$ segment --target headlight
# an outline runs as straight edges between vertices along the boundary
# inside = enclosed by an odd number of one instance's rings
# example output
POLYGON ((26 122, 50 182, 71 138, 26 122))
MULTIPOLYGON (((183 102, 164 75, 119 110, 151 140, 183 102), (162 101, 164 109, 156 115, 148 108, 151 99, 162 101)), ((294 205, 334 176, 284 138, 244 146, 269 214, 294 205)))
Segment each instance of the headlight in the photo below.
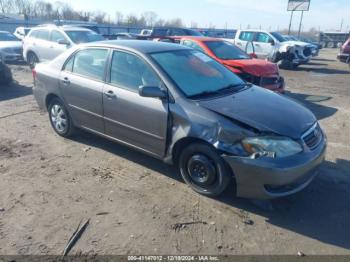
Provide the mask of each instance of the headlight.
POLYGON ((297 154, 303 151, 302 147, 299 143, 289 138, 285 137, 269 136, 264 137, 254 137, 246 138, 241 141, 241 144, 244 150, 250 155, 258 154, 267 155, 273 157, 277 157, 281 158, 297 154))

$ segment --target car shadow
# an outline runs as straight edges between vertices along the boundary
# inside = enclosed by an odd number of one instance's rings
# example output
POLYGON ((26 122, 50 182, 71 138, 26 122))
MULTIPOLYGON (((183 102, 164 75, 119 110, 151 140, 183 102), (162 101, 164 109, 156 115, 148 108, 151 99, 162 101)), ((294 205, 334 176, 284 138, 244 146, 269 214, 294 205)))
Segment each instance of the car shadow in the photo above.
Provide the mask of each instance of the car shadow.
POLYGON ((318 120, 323 120, 321 119, 327 118, 335 114, 338 110, 338 109, 324 105, 318 103, 323 102, 332 99, 332 97, 321 96, 317 96, 305 94, 286 92, 286 94, 285 95, 293 99, 298 101, 308 108, 308 109, 312 111, 318 120))
MULTIPOLYGON (((300 66, 295 69, 295 71, 300 71, 313 72, 313 73, 329 75, 336 74, 350 74, 350 70, 344 70, 328 68, 308 67, 310 66, 307 65, 303 65, 305 66, 300 66)), ((309 64, 312 65, 312 63, 309 64)))
POLYGON ((338 61, 336 59, 332 59, 318 58, 312 58, 312 61, 320 61, 327 62, 331 62, 338 61))
MULTIPOLYGON (((319 174, 311 184, 301 192, 291 196, 279 199, 268 201, 255 201, 236 197, 233 188, 233 183, 220 197, 212 198, 212 200, 217 201, 231 208, 235 208, 264 217, 267 223, 325 243, 348 249, 350 249, 350 235, 347 229, 350 218, 350 179, 348 175, 348 170, 350 170, 350 161, 339 159, 335 163, 326 161, 319 168, 319 174)), ((78 135, 73 138, 74 141, 109 152, 139 165, 143 166, 178 182, 184 183, 181 177, 176 171, 175 167, 169 166, 161 161, 124 146, 86 132, 81 130, 78 135)), ((251 226, 255 226, 253 220, 251 226)))
POLYGON ((226 192, 217 200, 230 206, 254 213, 265 218, 266 223, 276 226, 319 241, 328 244, 333 245, 347 249, 350 249, 350 237, 348 224, 350 220, 350 200, 349 196, 350 192, 348 170, 350 169, 350 161, 339 159, 335 163, 326 161, 319 168, 319 174, 311 184, 301 192, 288 197, 267 201, 253 201, 236 198, 231 192, 226 192))
POLYGON ((22 85, 15 81, 13 81, 13 82, 9 84, 3 85, 0 84, 0 101, 3 101, 17 98, 30 95, 34 92, 32 92, 32 87, 30 87, 22 85))

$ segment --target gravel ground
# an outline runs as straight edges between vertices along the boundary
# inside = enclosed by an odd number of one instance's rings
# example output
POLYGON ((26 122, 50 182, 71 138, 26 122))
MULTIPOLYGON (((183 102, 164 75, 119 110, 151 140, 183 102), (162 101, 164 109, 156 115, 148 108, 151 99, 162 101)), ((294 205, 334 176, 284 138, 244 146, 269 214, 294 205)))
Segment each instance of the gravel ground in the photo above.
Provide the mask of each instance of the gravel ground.
POLYGON ((182 181, 173 168, 140 153, 90 134, 81 132, 76 138, 69 140, 57 136, 51 128, 46 114, 39 111, 32 94, 32 76, 26 66, 11 66, 16 82, 0 89, 0 254, 61 254, 67 242, 81 220, 90 219, 90 224, 70 254, 218 254, 295 254, 299 251, 306 254, 350 254, 350 137, 350 79, 348 66, 335 60, 337 50, 322 50, 320 56, 306 66, 302 66, 295 71, 281 71, 288 85, 288 95, 302 102, 314 112, 328 136, 329 146, 326 162, 320 167, 320 173, 316 180, 302 192, 287 198, 266 202, 252 201, 236 198, 230 190, 218 199, 207 198, 191 191, 182 181), (186 225, 181 223, 194 222, 186 225))

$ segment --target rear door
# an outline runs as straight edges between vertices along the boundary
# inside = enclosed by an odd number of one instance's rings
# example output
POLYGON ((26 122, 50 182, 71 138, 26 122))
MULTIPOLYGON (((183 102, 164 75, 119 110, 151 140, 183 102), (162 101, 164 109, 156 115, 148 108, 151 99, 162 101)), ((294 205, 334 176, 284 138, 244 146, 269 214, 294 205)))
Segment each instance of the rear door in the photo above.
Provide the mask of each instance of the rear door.
POLYGON ((113 52, 111 60, 109 83, 105 85, 103 100, 105 124, 105 133, 119 141, 158 157, 163 157, 165 153, 167 128, 168 126, 168 106, 167 101, 156 98, 146 98, 139 95, 138 90, 141 85, 150 86, 157 86, 165 88, 157 74, 149 64, 142 58, 132 53, 117 50, 113 52))
POLYGON ((104 133, 104 128, 102 98, 105 75, 105 70, 106 61, 108 56, 109 50, 104 48, 89 48, 78 51, 69 59, 60 75, 60 86, 63 97, 68 107, 74 123, 76 125, 95 132, 104 133))
POLYGON ((50 49, 51 44, 49 40, 50 31, 47 29, 41 29, 36 31, 34 42, 33 44, 34 46, 34 50, 39 59, 40 62, 45 61, 50 60, 51 47, 50 49))
POLYGON ((254 39, 254 34, 256 33, 249 31, 240 31, 238 36, 237 37, 236 36, 235 43, 240 49, 245 50, 248 42, 252 42, 254 39))
POLYGON ((270 37, 267 33, 259 32, 256 35, 253 43, 254 43, 255 52, 259 59, 260 58, 264 58, 272 56, 273 55, 275 46, 274 45, 274 41, 271 36, 270 37))

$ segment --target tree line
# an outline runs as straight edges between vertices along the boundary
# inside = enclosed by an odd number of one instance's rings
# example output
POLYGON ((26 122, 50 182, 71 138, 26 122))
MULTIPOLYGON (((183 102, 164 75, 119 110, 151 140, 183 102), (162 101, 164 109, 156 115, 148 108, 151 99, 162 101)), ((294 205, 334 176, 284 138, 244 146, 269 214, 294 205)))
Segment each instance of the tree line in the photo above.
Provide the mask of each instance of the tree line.
POLYGON ((26 20, 34 19, 51 20, 75 20, 79 21, 103 23, 130 26, 146 26, 150 27, 157 26, 170 26, 183 27, 184 24, 181 18, 176 18, 165 20, 158 16, 155 12, 151 11, 144 12, 140 15, 130 14, 124 14, 119 11, 115 12, 114 17, 101 10, 96 11, 74 10, 70 4, 58 1, 53 3, 42 0, 0 0, 0 13, 23 15, 26 20))

